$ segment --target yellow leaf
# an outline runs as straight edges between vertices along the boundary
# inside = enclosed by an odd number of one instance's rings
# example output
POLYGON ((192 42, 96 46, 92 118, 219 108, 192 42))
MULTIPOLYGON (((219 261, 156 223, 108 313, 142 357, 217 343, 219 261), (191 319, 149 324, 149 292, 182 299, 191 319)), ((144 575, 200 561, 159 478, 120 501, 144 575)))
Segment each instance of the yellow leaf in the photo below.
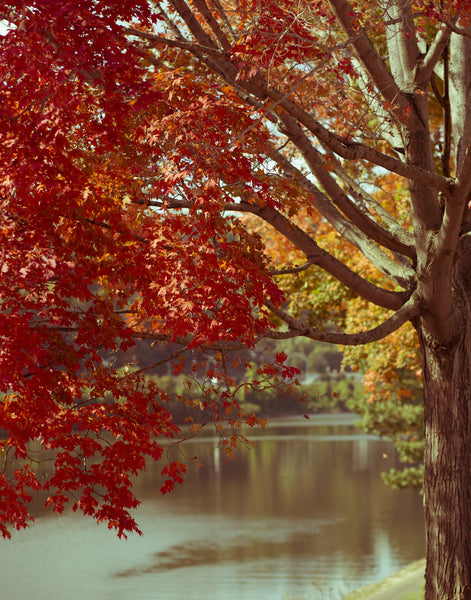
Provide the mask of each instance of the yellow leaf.
POLYGON ((225 455, 226 454, 230 459, 234 459, 234 453, 232 448, 228 446, 224 448, 225 455))

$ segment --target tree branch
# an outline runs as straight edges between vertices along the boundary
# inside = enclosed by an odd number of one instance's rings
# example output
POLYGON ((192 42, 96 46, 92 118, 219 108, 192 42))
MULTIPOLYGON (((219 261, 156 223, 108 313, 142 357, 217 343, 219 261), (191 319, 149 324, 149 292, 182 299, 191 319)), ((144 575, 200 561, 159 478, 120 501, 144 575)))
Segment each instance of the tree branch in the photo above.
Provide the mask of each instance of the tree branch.
POLYGON ((419 315, 422 309, 421 304, 415 294, 395 313, 378 326, 370 330, 365 331, 352 334, 348 334, 335 332, 329 332, 311 327, 299 320, 294 318, 285 311, 276 307, 269 302, 265 303, 267 307, 288 326, 288 331, 275 331, 265 332, 264 336, 273 339, 284 339, 301 336, 309 338, 318 341, 344 345, 360 345, 380 340, 398 329, 406 322, 419 315))
POLYGON ((406 111, 408 103, 383 60, 374 47, 363 28, 359 28, 354 21, 354 8, 345 0, 330 0, 329 2, 333 11, 348 37, 355 37, 353 44, 358 57, 366 69, 375 85, 385 100, 387 100, 392 106, 396 106, 400 112, 406 111))
POLYGON ((267 206, 259 207, 245 203, 237 209, 255 214, 267 222, 306 255, 307 259, 332 275, 341 283, 356 294, 375 304, 386 308, 397 309, 402 305, 409 295, 408 292, 395 292, 378 287, 355 273, 341 261, 333 257, 325 250, 319 247, 317 243, 306 233, 274 209, 267 206))
MULTIPOLYGON (((354 222, 349 221, 311 181, 298 172, 299 177, 302 181, 302 187, 312 195, 313 199, 313 205, 338 233, 353 245, 380 271, 393 281, 408 290, 413 284, 415 274, 411 265, 408 261, 400 262, 396 262, 361 231, 354 222)), ((292 167, 292 172, 296 171, 295 167, 292 167)))
MULTIPOLYGON (((357 207, 346 194, 327 170, 323 157, 311 143, 303 131, 289 115, 282 115, 281 118, 285 125, 284 132, 301 152, 312 173, 316 177, 331 200, 354 225, 370 239, 391 250, 413 258, 415 254, 412 247, 404 245, 393 236, 390 232, 374 221, 357 207)), ((332 216, 338 224, 338 215, 332 215, 330 206, 326 206, 320 197, 320 192, 318 191, 316 204, 321 212, 335 228, 332 216)), ((358 241, 348 238, 353 243, 358 247, 358 241)), ((389 265, 387 269, 394 270, 394 265, 389 265)), ((380 257, 379 253, 375 253, 376 261, 380 257)), ((388 256, 385 263, 391 263, 388 256)), ((367 257, 373 262, 372 257, 367 257)), ((363 244, 361 250, 363 251, 363 244)))
POLYGON ((355 180, 351 178, 343 168, 339 161, 335 160, 333 168, 334 171, 354 197, 358 206, 363 207, 362 210, 376 213, 382 222, 386 224, 391 235, 401 244, 407 248, 407 251, 403 251, 403 254, 415 260, 415 247, 413 234, 405 230, 379 202, 370 194, 363 189, 355 180))
POLYGON ((295 267, 287 267, 280 269, 270 270, 270 274, 274 276, 284 275, 289 274, 296 274, 304 271, 311 267, 314 263, 313 259, 309 259, 303 264, 299 266, 295 267))
MULTIPOLYGON (((256 215, 270 225, 288 240, 297 248, 303 252, 307 258, 306 268, 311 265, 316 265, 329 273, 354 293, 379 306, 395 310, 399 308, 409 296, 410 292, 395 292, 378 287, 355 273, 342 262, 331 255, 319 246, 310 236, 279 212, 267 206, 261 207, 244 199, 239 203, 228 203, 224 205, 224 210, 236 212, 249 213, 256 215)), ((191 203, 181 200, 169 201, 168 208, 191 208, 191 203)), ((138 202, 150 206, 162 206, 161 202, 143 201, 138 202)), ((273 275, 289 274, 276 271, 273 275)), ((413 282, 409 281, 408 289, 413 286, 413 282)), ((411 273, 410 278, 415 274, 409 265, 411 273)))
MULTIPOLYGON (((157 333, 146 331, 133 331, 132 336, 136 339, 145 339, 181 345, 186 349, 193 341, 192 337, 175 337, 169 334, 157 333)), ((213 342, 209 344, 199 344, 198 347, 209 351, 233 351, 247 349, 247 344, 235 342, 217 341, 219 342, 213 342)), ((260 336, 256 341, 263 338, 260 336)))
POLYGON ((456 23, 458 19, 457 15, 452 21, 445 16, 443 16, 443 23, 454 33, 461 36, 471 38, 471 29, 459 26, 456 23))
POLYGON ((179 356, 184 352, 188 350, 188 346, 184 347, 175 352, 174 352, 167 357, 145 367, 140 368, 135 372, 140 373, 145 372, 156 368, 162 365, 179 356))
POLYGON ((442 55, 450 40, 451 30, 448 26, 442 25, 436 35, 424 59, 423 64, 418 73, 416 79, 416 83, 419 85, 428 81, 432 77, 433 71, 438 61, 442 55))
POLYGON ((204 30, 198 21, 193 11, 183 0, 170 0, 170 2, 183 20, 191 33, 194 35, 199 44, 212 48, 217 48, 217 45, 214 41, 204 30))
MULTIPOLYGON (((258 342, 264 338, 275 339, 285 339, 302 336, 319 341, 343 345, 360 345, 380 340, 398 329, 404 324, 420 314, 423 308, 422 303, 415 294, 390 317, 373 329, 357 333, 349 334, 334 332, 329 332, 311 327, 290 315, 284 310, 273 305, 270 301, 266 301, 265 305, 270 310, 288 326, 288 330, 282 331, 269 330, 258 336, 258 342)), ((158 341, 175 343, 186 347, 192 342, 191 338, 174 338, 169 335, 135 331, 133 336, 139 339, 150 339, 158 341)), ((203 344, 200 347, 209 351, 230 351, 246 349, 246 345, 242 343, 219 341, 207 345, 203 344)))
MULTIPOLYGON (((341 136, 327 129, 297 104, 289 98, 285 98, 283 93, 264 82, 260 74, 251 80, 251 84, 258 85, 262 94, 280 102, 278 106, 282 107, 316 137, 330 148, 337 155, 348 160, 364 160, 404 177, 433 188, 447 194, 455 181, 446 178, 436 173, 411 164, 407 164, 402 161, 363 144, 341 136)), ((240 84, 245 86, 244 81, 240 84)))
MULTIPOLYGON (((260 72, 249 81, 237 79, 238 70, 204 31, 194 18, 190 19, 188 6, 181 0, 175 0, 174 4, 179 4, 181 16, 186 15, 187 26, 197 28, 193 32, 199 43, 171 39, 130 28, 124 29, 128 34, 137 36, 161 45, 169 45, 181 48, 188 51, 207 64, 209 68, 216 71, 237 91, 244 90, 257 98, 269 97, 278 105, 282 107, 335 153, 339 156, 348 160, 365 160, 404 177, 432 187, 444 193, 448 193, 452 181, 432 172, 413 165, 409 165, 393 157, 389 156, 363 144, 349 140, 330 131, 323 126, 297 104, 286 94, 269 85, 260 72)), ((360 34, 355 31, 349 43, 355 43, 360 34)), ((253 99, 245 98, 246 102, 253 105, 253 99)), ((143 53, 148 54, 144 48, 143 53)))
POLYGON ((389 0, 386 5, 386 14, 389 18, 386 21, 386 34, 391 72, 394 79, 401 92, 414 93, 416 85, 415 81, 415 73, 419 54, 410 2, 409 0, 389 0))
POLYGON ((463 153, 463 157, 460 175, 453 191, 453 197, 459 201, 466 201, 471 191, 471 141, 468 140, 463 153))
MULTIPOLYGON (((392 148, 400 148, 404 147, 404 142, 401 130, 398 121, 388 108, 379 94, 377 93, 368 73, 363 65, 356 55, 352 55, 352 64, 357 74, 357 78, 355 83, 361 95, 367 103, 368 108, 370 112, 380 122, 374 131, 375 135, 379 134, 379 138, 388 142, 392 148)), ((377 140, 378 136, 373 139, 377 140)))
POLYGON ((232 46, 225 34, 222 30, 219 24, 212 14, 209 8, 204 0, 193 0, 194 5, 209 26, 225 52, 229 52, 231 50, 232 46))
MULTIPOLYGON (((167 44, 187 50, 205 63, 208 67, 221 75, 228 84, 232 86, 244 101, 251 105, 257 104, 253 97, 260 99, 270 98, 303 125, 314 135, 337 155, 348 160, 365 160, 399 175, 447 193, 453 181, 428 170, 412 165, 407 164, 391 156, 382 153, 366 145, 342 137, 327 129, 296 103, 287 95, 268 84, 260 72, 250 80, 243 80, 238 77, 238 70, 198 25, 195 33, 200 33, 202 43, 197 44, 180 40, 176 41, 146 33, 130 28, 126 30, 129 34, 138 36, 163 45, 167 44)), ((154 59, 143 47, 142 52, 150 60, 154 59)), ((174 1, 182 4, 189 10, 185 3, 180 0, 174 1)))
POLYGON ((143 39, 151 43, 151 46, 155 45, 158 46, 168 46, 190 51, 193 53, 200 53, 212 55, 223 56, 223 54, 219 48, 205 46, 182 40, 176 40, 159 35, 141 31, 131 27, 127 27, 123 29, 125 34, 143 39))

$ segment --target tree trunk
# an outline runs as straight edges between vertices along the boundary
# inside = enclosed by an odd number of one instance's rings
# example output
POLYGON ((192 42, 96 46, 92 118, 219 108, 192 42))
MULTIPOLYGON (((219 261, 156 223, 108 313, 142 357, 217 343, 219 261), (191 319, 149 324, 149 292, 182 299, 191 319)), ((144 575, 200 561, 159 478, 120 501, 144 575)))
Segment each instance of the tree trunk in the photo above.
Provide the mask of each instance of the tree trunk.
POLYGON ((426 437, 424 495, 427 564, 426 571, 426 600, 454 600, 471 598, 471 387, 471 274, 465 260, 470 241, 461 239, 461 254, 458 250, 453 277, 454 322, 459 326, 453 326, 451 340, 445 343, 432 338, 425 330, 419 331, 423 361, 426 437))

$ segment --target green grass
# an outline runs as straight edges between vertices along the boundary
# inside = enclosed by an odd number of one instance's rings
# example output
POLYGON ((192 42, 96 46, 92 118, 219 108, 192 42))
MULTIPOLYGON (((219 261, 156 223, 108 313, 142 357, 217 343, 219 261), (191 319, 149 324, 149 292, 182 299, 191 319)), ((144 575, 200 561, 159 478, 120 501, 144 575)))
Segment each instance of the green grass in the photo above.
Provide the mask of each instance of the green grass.
POLYGON ((424 600, 425 592, 425 585, 423 585, 421 590, 416 592, 411 592, 403 596, 399 599, 397 600, 424 600))

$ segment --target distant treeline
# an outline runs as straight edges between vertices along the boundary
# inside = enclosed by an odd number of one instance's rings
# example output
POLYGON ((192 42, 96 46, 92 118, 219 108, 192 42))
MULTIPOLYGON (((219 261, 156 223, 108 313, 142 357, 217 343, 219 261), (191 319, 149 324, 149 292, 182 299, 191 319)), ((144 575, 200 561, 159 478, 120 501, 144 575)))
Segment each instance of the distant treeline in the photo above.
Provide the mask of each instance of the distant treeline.
MULTIPOLYGON (((267 389, 259 389, 255 386, 241 386, 235 397, 246 412, 253 412, 260 416, 277 416, 295 414, 345 411, 358 404, 363 396, 363 388, 360 374, 343 371, 341 367, 343 355, 338 347, 302 338, 279 341, 268 340, 245 352, 228 353, 225 362, 228 375, 242 384, 253 379, 256 368, 263 362, 270 362, 279 351, 288 355, 287 364, 299 368, 299 386, 280 385, 267 389)), ((177 421, 182 422, 188 417, 201 418, 200 402, 204 401, 210 382, 201 379, 195 365, 207 359, 197 352, 188 353, 180 358, 176 349, 165 345, 153 345, 144 340, 126 354, 119 357, 120 364, 132 364, 136 367, 146 369, 149 377, 170 395, 168 406, 177 421), (174 375, 175 363, 185 364, 179 375, 174 375)))
MULTIPOLYGON (((309 383, 304 383, 294 386, 282 385, 271 389, 257 390, 250 387, 246 389, 242 385, 235 397, 246 413, 254 413, 258 416, 266 417, 308 413, 339 412, 349 410, 349 407, 357 402, 363 393, 363 387, 360 378, 356 377, 351 373, 339 372, 322 373, 314 380, 309 383)), ((192 381, 182 376, 166 375, 160 376, 154 375, 150 377, 163 389, 169 393, 168 407, 177 422, 184 422, 189 416, 197 422, 202 415, 199 405, 205 400, 206 385, 196 380, 192 381)))

